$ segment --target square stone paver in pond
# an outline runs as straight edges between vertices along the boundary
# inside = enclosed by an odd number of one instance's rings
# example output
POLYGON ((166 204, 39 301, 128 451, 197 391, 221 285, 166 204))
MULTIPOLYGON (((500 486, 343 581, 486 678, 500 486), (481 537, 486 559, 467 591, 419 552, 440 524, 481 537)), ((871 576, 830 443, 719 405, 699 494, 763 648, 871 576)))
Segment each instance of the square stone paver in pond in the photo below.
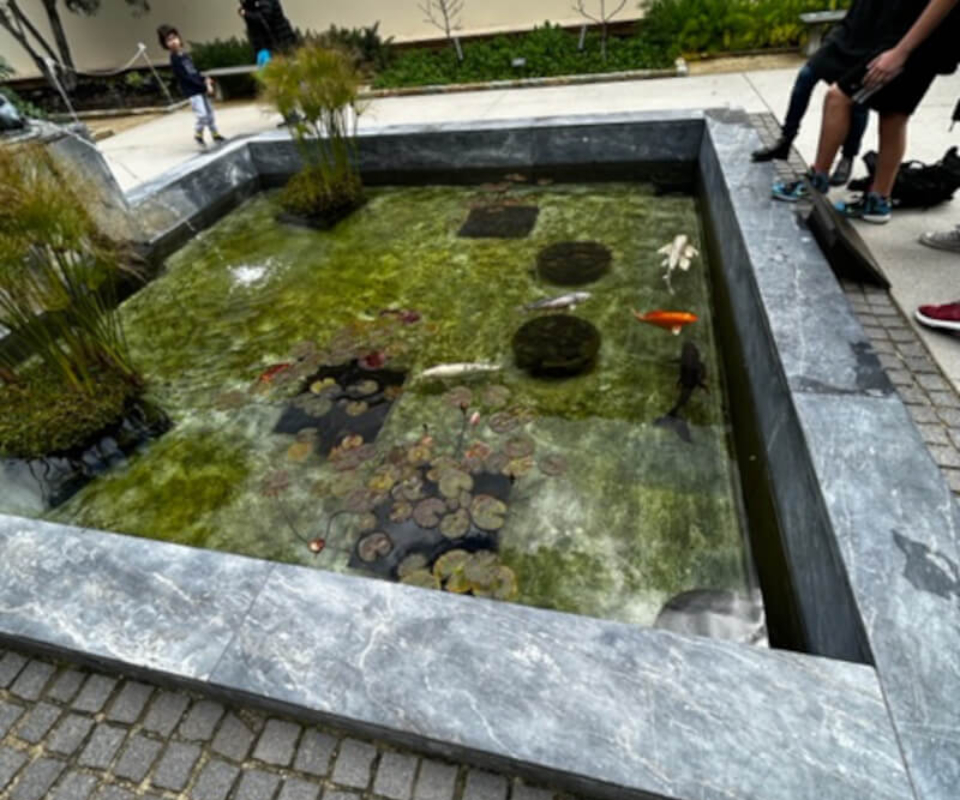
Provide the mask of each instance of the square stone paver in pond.
POLYGON ((529 236, 535 225, 539 215, 539 208, 535 206, 505 205, 489 205, 471 209, 468 218, 457 235, 464 238, 490 238, 517 239, 529 236))

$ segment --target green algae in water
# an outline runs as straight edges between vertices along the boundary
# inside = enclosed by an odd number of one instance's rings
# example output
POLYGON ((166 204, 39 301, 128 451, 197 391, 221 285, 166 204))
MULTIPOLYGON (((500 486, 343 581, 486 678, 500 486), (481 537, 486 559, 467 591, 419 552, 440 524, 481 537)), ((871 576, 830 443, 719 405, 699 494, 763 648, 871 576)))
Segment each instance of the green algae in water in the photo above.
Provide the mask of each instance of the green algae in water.
POLYGON ((502 527, 497 532, 500 562, 516 576, 519 602, 649 625, 669 597, 693 588, 746 590, 749 583, 705 266, 699 258, 689 272, 674 273, 672 296, 664 282, 659 248, 683 232, 703 252, 693 199, 655 196, 649 187, 627 184, 513 188, 515 200, 541 209, 528 239, 458 239, 457 232, 482 194, 470 188, 375 189, 368 205, 327 233, 277 225, 273 197, 260 195, 170 258, 165 273, 122 307, 133 357, 149 378, 151 395, 178 427, 121 470, 99 479, 49 517, 64 521, 345 572, 369 526, 369 512, 347 511, 366 491, 423 489, 402 485, 407 463, 390 465, 398 444, 411 445, 428 430, 430 458, 465 456, 474 470, 501 469, 516 476, 502 527), (410 374, 367 460, 351 460, 344 471, 292 435, 273 434, 275 423, 300 387, 296 382, 259 383, 266 370, 317 350, 351 352, 360 342, 386 357, 386 367, 410 374), (611 252, 610 269, 586 288, 593 296, 571 313, 599 329, 603 341, 594 369, 573 378, 536 380, 513 364, 510 339, 532 316, 523 305, 568 291, 539 278, 536 257, 551 244, 598 241, 611 252), (710 392, 697 391, 682 413, 694 432, 692 445, 652 423, 677 402, 680 344, 695 340, 707 367, 710 392), (701 320, 679 337, 632 320, 631 309, 692 311, 701 320), (500 373, 439 380, 417 378, 428 367, 461 361, 502 364, 500 373), (318 555, 305 545, 318 538, 326 544, 318 555), (413 311, 410 325, 398 320, 413 311))

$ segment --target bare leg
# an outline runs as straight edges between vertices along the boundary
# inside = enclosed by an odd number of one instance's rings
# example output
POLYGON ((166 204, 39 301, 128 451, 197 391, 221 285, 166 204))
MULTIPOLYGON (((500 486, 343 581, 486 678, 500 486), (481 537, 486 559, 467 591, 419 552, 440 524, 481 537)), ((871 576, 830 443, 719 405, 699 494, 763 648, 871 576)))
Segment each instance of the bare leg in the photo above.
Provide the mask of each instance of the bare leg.
POLYGON ((880 116, 880 141, 876 172, 871 190, 889 199, 901 164, 906 151, 909 115, 896 113, 887 113, 880 116))
POLYGON ((828 91, 824 103, 820 137, 817 155, 814 165, 814 170, 819 173, 826 174, 830 171, 838 153, 848 135, 851 123, 853 101, 834 84, 828 91))

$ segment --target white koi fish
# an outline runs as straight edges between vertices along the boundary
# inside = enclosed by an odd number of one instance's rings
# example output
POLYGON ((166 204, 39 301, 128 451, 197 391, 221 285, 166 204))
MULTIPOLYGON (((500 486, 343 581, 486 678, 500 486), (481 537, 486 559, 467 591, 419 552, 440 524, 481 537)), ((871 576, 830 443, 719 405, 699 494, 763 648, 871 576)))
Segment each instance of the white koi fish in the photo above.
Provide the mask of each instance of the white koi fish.
POLYGON ((426 370, 419 375, 420 379, 457 377, 470 374, 481 373, 488 373, 500 371, 503 368, 497 364, 482 362, 476 362, 468 363, 454 363, 437 365, 426 370))
POLYGON ((573 292, 558 297, 542 299, 525 305, 524 309, 528 311, 540 310, 573 309, 579 304, 584 302, 592 297, 592 294, 588 292, 573 292))
POLYGON ((662 265, 665 269, 664 279, 671 294, 674 292, 671 281, 672 273, 678 269, 685 271, 689 270, 693 259, 699 256, 699 251, 689 243, 689 237, 684 234, 680 234, 671 242, 659 249, 657 253, 665 256, 662 265))

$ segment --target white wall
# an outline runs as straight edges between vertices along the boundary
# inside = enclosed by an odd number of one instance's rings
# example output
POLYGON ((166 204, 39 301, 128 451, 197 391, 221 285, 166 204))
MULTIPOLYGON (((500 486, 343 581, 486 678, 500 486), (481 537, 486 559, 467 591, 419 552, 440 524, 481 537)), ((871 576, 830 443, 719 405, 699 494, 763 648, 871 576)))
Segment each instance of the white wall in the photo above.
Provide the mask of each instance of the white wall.
MULTIPOLYGON (((62 10, 61 15, 79 69, 107 69, 123 65, 135 52, 138 41, 149 45, 151 57, 165 62, 166 57, 157 45, 154 31, 161 22, 175 25, 189 42, 244 35, 243 24, 236 12, 237 0, 151 0, 151 12, 139 18, 132 15, 123 0, 102 0, 102 9, 96 17, 88 18, 62 10)), ((397 41, 432 38, 441 34, 426 22, 416 0, 282 0, 287 14, 296 27, 323 30, 333 23, 344 27, 366 26, 379 20, 382 35, 395 36, 397 41)), ((572 0, 466 0, 463 21, 464 34, 529 28, 546 21, 575 24, 582 20, 572 9, 572 0)), ((0 54, 23 76, 36 74, 32 62, 5 31, 0 30, 0 54)), ((49 30, 40 0, 20 0, 21 6, 46 34, 49 30)), ((637 17, 639 0, 629 0, 627 7, 618 19, 637 17)), ((587 6, 599 7, 599 0, 592 0, 587 6)))

